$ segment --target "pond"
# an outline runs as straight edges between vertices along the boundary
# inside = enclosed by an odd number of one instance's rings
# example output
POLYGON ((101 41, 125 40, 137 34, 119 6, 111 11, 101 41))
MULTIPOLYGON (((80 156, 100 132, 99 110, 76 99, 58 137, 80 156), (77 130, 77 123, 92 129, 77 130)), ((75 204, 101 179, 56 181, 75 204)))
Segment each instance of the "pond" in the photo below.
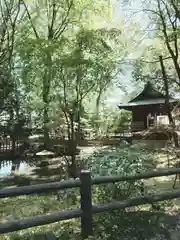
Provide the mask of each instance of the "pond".
POLYGON ((17 160, 12 162, 12 160, 1 160, 0 163, 0 178, 7 177, 5 176, 10 176, 11 174, 12 167, 14 167, 16 172, 16 173, 23 174, 30 174, 34 168, 32 165, 33 164, 30 164, 24 161, 19 159, 20 160, 17 160))
MULTIPOLYGON (((0 179, 11 175, 12 168, 15 172, 18 175, 22 174, 23 175, 31 175, 31 177, 35 176, 40 178, 45 177, 49 178, 54 177, 62 177, 67 171, 66 165, 67 157, 67 155, 65 158, 61 156, 62 157, 56 157, 50 158, 48 162, 49 162, 48 165, 39 165, 43 162, 41 161, 47 160, 47 157, 44 159, 37 157, 27 157, 23 159, 17 159, 12 161, 11 159, 7 160, 0 159, 0 179)), ((79 147, 80 153, 76 156, 76 160, 78 160, 82 161, 82 159, 86 158, 91 155, 94 151, 98 149, 99 148, 97 147, 87 146, 89 147, 79 147)), ((99 147, 101 150, 102 148, 103 147, 99 147)))

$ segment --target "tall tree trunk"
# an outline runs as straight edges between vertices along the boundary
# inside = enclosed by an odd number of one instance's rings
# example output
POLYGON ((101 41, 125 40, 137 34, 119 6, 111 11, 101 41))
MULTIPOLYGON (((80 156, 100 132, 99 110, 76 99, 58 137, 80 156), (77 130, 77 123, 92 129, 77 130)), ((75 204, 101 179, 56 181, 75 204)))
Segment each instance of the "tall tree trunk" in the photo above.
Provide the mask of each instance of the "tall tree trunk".
POLYGON ((100 103, 101 97, 103 90, 104 89, 100 87, 97 98, 96 99, 96 117, 97 123, 96 121, 96 126, 97 136, 99 134, 100 126, 99 120, 100 118, 100 114, 99 116, 100 112, 99 114, 100 107, 100 103))
POLYGON ((70 167, 69 172, 70 177, 76 178, 77 176, 76 160, 76 155, 77 143, 75 138, 74 127, 74 115, 72 114, 70 114, 71 131, 71 139, 69 139, 69 146, 71 157, 71 163, 70 167))
POLYGON ((51 78, 52 76, 51 71, 52 65, 52 61, 50 53, 47 52, 46 61, 45 67, 46 66, 45 72, 43 78, 43 104, 44 102, 43 111, 43 121, 44 139, 44 146, 47 150, 49 147, 50 140, 49 133, 49 125, 48 127, 49 121, 49 98, 51 83, 51 78))
POLYGON ((96 119, 99 120, 99 116, 100 102, 101 96, 101 92, 99 92, 97 97, 96 100, 96 119))
MULTIPOLYGON (((76 81, 76 98, 75 109, 76 113, 75 120, 76 121, 78 125, 77 126, 76 139, 79 140, 80 138, 80 131, 81 125, 80 127, 81 122, 80 124, 81 118, 81 111, 80 113, 81 109, 80 110, 81 106, 81 99, 80 92, 82 76, 82 70, 80 66, 78 66, 78 69, 76 71, 77 76, 76 81)), ((79 48, 80 48, 79 52, 79 56, 80 60, 82 58, 81 47, 81 43, 79 43, 79 48)))
POLYGON ((163 61, 163 60, 162 56, 159 56, 159 60, 160 60, 161 67, 164 83, 165 90, 166 94, 166 98, 165 103, 166 107, 169 120, 170 124, 172 124, 173 129, 172 130, 173 132, 172 133, 174 141, 176 147, 178 147, 178 140, 176 136, 175 130, 175 126, 171 111, 169 100, 169 89, 168 82, 164 66, 163 61))
POLYGON ((178 8, 173 0, 171 0, 171 4, 174 9, 176 14, 175 15, 173 21, 172 21, 171 17, 171 13, 168 7, 165 3, 166 1, 164 3, 165 9, 161 7, 161 0, 158 0, 157 2, 158 4, 159 16, 161 20, 162 26, 162 33, 163 31, 166 46, 172 58, 173 62, 178 78, 178 87, 180 83, 180 67, 178 59, 179 54, 178 43, 178 39, 179 37, 177 33, 178 31, 178 24, 177 19, 179 19, 179 12, 178 8), (168 16, 173 32, 173 41, 174 45, 172 48, 172 41, 170 41, 168 34, 169 25, 168 27, 165 18, 165 14, 168 16), (165 11, 167 12, 164 13, 164 10, 165 11))
POLYGON ((75 120, 77 123, 77 129, 75 137, 76 135, 76 139, 77 141, 81 139, 82 135, 81 126, 81 118, 83 114, 83 109, 82 102, 81 98, 82 100, 82 96, 81 96, 78 103, 77 104, 76 118, 75 120))
POLYGON ((179 62, 177 58, 174 58, 173 60, 176 71, 178 77, 179 83, 178 81, 179 84, 178 85, 180 86, 180 67, 179 62))
POLYGON ((44 127, 43 125, 44 139, 44 146, 47 150, 49 146, 50 137, 49 136, 48 122, 49 124, 48 109, 48 105, 45 101, 44 103, 45 105, 43 111, 43 123, 44 127))
POLYGON ((15 141, 16 143, 15 135, 15 131, 14 116, 14 112, 12 107, 10 110, 10 120, 9 118, 11 126, 11 131, 10 138, 12 142, 11 155, 12 160, 14 160, 15 156, 15 141))
POLYGON ((77 141, 81 139, 81 114, 80 109, 78 109, 77 114, 77 126, 76 139, 77 141))

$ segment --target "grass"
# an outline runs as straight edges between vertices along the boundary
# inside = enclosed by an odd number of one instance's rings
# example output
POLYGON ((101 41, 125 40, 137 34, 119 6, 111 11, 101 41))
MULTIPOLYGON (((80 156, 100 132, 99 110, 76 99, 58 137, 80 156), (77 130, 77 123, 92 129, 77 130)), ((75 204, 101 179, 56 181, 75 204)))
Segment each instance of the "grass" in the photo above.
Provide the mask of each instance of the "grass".
MULTIPOLYGON (((66 201, 61 201, 57 199, 56 195, 47 195, 43 196, 25 196, 10 198, 6 198, 0 201, 0 222, 3 223, 9 221, 28 218, 33 217, 39 215, 47 215, 51 213, 56 213, 62 211, 66 209, 70 209, 70 206, 75 208, 77 206, 71 201, 71 197, 67 195, 65 199, 62 199, 66 201)), ((45 226, 41 226, 26 230, 23 230, 16 233, 11 233, 2 235, 0 239, 4 240, 7 239, 20 239, 21 236, 23 240, 30 235, 35 233, 52 231, 58 236, 62 238, 62 235, 64 235, 64 239, 69 239, 72 233, 75 234, 74 230, 79 229, 79 220, 73 220, 71 221, 65 221, 60 223, 50 224, 45 226), (66 230, 69 229, 69 232, 66 230)))
MULTIPOLYGON (((0 201, 0 222, 2 223, 14 220, 27 218, 39 215, 46 215, 52 213, 59 212, 67 209, 79 207, 79 189, 71 190, 64 191, 60 193, 60 201, 57 197, 57 193, 35 196, 25 196, 10 198, 6 198, 0 201)), ((33 228, 12 233, 1 235, 0 238, 2 240, 13 240, 22 239, 26 240, 30 236, 35 233, 52 231, 59 239, 64 240, 80 239, 80 222, 77 218, 76 220, 65 221, 61 222, 33 228)), ((172 191, 173 177, 168 177, 164 178, 156 178, 145 181, 146 189, 148 193, 168 191, 172 191)), ((166 152, 162 151, 153 151, 155 152, 150 152, 152 156, 151 162, 149 162, 153 169, 155 164, 158 168, 167 166, 167 156, 166 152)), ((103 238, 99 232, 109 232, 108 227, 106 221, 111 214, 102 214, 99 216, 94 216, 95 222, 97 223, 96 228, 96 232, 103 238), (98 231, 97 226, 101 226, 98 231)), ((176 200, 166 201, 162 204, 165 214, 170 212, 173 214, 180 210, 180 199, 174 199, 176 200)), ((145 205, 134 209, 137 211, 141 210, 146 212, 150 210, 151 206, 145 205)), ((169 157, 175 161, 174 155, 172 152, 169 157)), ((119 215, 118 213, 118 218, 115 218, 118 225, 119 215)), ((147 154, 146 150, 143 154, 147 154)), ((112 236, 107 237, 108 240, 112 236)), ((96 240, 99 238, 96 235, 96 240)), ((116 235, 117 229, 114 233, 116 235)), ((112 222, 111 218, 109 221, 112 222)), ((119 239, 115 237, 114 239, 119 239)))

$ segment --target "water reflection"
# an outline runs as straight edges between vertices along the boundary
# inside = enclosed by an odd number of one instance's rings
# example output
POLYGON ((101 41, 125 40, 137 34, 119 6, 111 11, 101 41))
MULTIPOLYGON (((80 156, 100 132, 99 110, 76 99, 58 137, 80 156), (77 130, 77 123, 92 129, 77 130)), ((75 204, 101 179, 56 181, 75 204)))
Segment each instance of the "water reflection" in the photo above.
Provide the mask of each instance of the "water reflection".
POLYGON ((0 178, 11 175, 11 172, 14 171, 17 173, 23 174, 27 174, 31 172, 34 168, 33 165, 35 164, 31 164, 22 160, 23 159, 18 159, 14 160, 0 160, 0 178))

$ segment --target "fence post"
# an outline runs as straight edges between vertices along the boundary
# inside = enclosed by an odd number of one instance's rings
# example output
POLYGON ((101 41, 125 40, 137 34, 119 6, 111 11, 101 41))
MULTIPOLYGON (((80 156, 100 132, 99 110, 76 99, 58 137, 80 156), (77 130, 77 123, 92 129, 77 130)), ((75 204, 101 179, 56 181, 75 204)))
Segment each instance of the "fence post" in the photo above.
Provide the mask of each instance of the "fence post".
POLYGON ((82 170, 80 174, 81 186, 80 186, 81 204, 81 209, 83 213, 83 214, 81 218, 81 234, 83 238, 86 238, 92 234, 92 205, 91 186, 91 175, 90 171, 88 171, 82 170))

